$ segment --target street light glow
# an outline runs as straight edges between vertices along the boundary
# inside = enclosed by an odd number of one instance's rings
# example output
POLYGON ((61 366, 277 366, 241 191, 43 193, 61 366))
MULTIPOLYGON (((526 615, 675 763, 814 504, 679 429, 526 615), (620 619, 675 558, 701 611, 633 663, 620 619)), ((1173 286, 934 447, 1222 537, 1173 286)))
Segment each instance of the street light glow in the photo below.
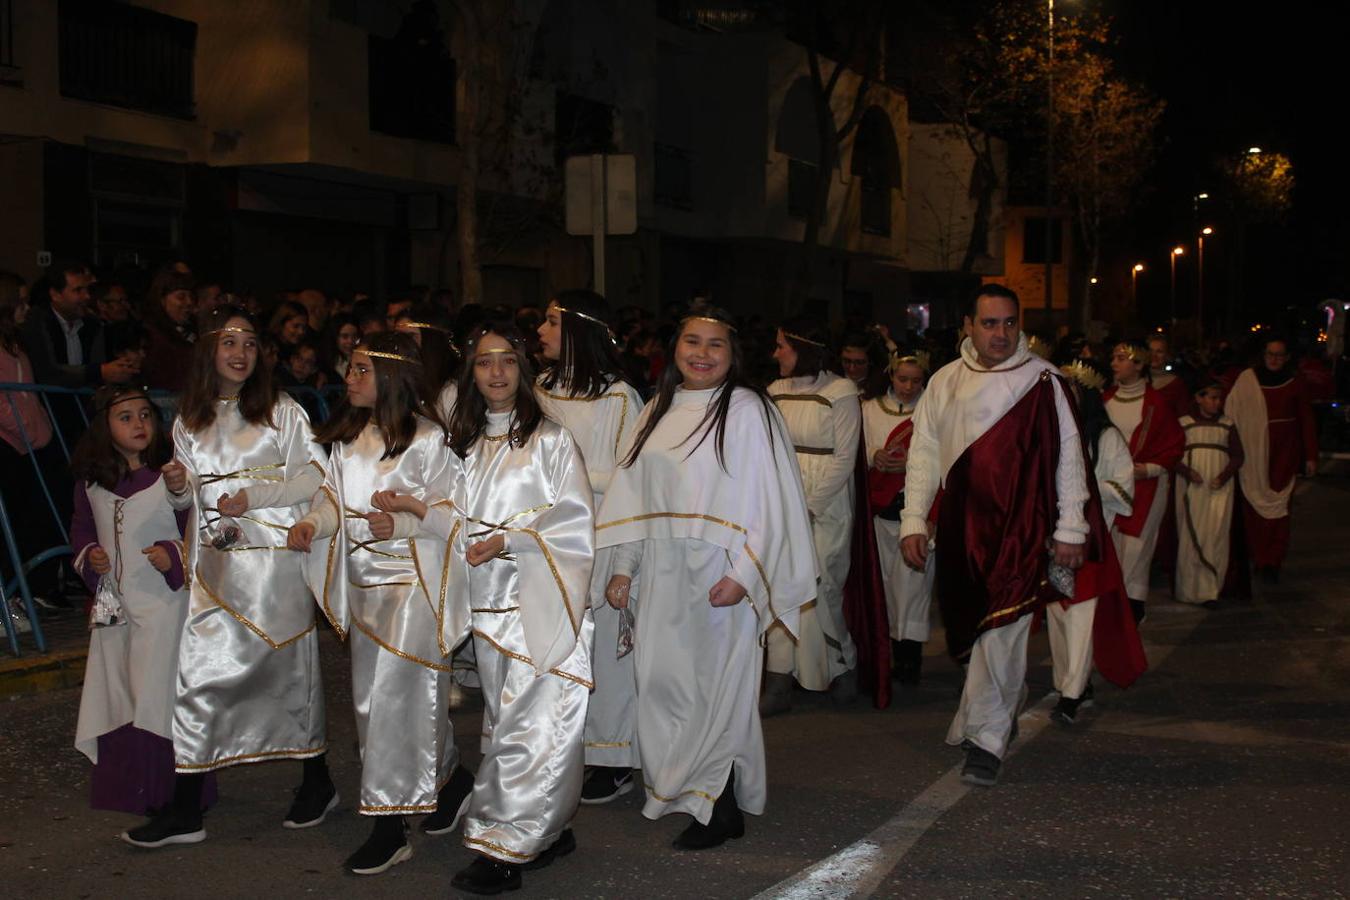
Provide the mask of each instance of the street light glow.
POLYGON ((1214 234, 1214 229, 1211 227, 1206 227, 1202 229, 1201 234, 1207 236, 1214 234))
POLYGON ((1253 155, 1257 155, 1262 153, 1262 148, 1254 146, 1249 148, 1248 153, 1253 155))
POLYGON ((1094 276, 1090 278, 1090 284, 1095 285, 1098 283, 1098 278, 1094 276))
POLYGON ((1137 272, 1141 272, 1145 270, 1144 264, 1140 263, 1136 263, 1133 267, 1133 271, 1137 273, 1137 272))
POLYGON ((1173 248, 1172 253, 1175 256, 1179 256, 1184 255, 1186 249, 1182 246, 1177 246, 1173 248))
POLYGON ((1202 192, 1197 195, 1196 199, 1205 200, 1209 199, 1210 195, 1206 192, 1202 192))

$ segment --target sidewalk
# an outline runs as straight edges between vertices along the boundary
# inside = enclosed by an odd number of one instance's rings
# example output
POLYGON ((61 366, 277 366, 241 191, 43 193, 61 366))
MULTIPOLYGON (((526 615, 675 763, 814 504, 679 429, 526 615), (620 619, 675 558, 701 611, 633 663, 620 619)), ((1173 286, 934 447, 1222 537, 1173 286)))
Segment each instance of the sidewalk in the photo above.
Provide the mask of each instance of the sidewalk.
POLYGON ((19 642, 22 655, 16 658, 9 653, 7 643, 0 652, 0 701, 41 692, 81 685, 83 679, 88 650, 88 633, 87 616, 81 608, 57 613, 42 612, 41 626, 47 643, 47 653, 38 652, 31 634, 19 635, 19 642))

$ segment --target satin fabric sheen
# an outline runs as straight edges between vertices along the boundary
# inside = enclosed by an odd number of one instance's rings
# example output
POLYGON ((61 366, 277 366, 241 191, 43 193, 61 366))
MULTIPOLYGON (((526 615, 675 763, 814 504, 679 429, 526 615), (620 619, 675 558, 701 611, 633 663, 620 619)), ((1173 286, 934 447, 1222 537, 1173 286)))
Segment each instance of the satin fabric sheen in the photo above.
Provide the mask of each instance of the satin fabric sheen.
POLYGON ((285 549, 286 530, 301 518, 302 503, 320 482, 327 454, 312 439, 308 418, 298 404, 283 394, 272 411, 274 426, 250 424, 241 417, 236 400, 217 401, 215 422, 200 433, 190 433, 179 419, 173 428, 177 460, 188 470, 192 508, 189 528, 191 585, 188 616, 181 639, 173 735, 178 771, 193 772, 275 758, 307 758, 325 751, 325 719, 312 598, 303 576, 301 555, 285 549), (228 551, 211 546, 219 495, 259 486, 281 496, 276 507, 253 509, 236 519, 243 538, 228 551))
POLYGON ((459 762, 446 702, 450 664, 440 643, 442 619, 448 612, 462 620, 467 598, 447 594, 448 542, 408 514, 398 516, 394 538, 375 541, 364 515, 376 490, 411 495, 429 505, 444 503, 444 495, 462 468, 439 426, 421 418, 409 447, 396 457, 384 458, 385 442, 377 426, 369 425, 351 442, 334 446, 323 485, 307 520, 321 520, 316 532, 330 535, 327 540, 314 542, 309 564, 311 584, 326 614, 341 634, 350 634, 353 698, 362 763, 360 813, 370 815, 430 812, 436 810, 436 794, 459 762), (401 537, 397 526, 416 532, 401 537))

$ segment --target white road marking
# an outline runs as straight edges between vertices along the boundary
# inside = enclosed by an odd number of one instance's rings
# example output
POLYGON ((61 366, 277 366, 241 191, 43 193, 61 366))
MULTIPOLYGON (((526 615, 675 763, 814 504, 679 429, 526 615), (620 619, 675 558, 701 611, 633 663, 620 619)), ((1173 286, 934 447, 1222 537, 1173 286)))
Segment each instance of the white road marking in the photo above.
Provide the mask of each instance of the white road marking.
MULTIPOLYGON (((827 900, 870 897, 924 834, 947 812, 972 790, 981 790, 961 783, 959 764, 949 770, 894 816, 863 838, 756 895, 752 900, 827 900)), ((1149 611, 1151 616, 1161 609, 1168 612, 1168 643, 1161 646, 1144 641, 1150 670, 1156 670, 1176 647, 1180 645, 1204 616, 1196 615, 1187 622, 1177 622, 1170 614, 1174 612, 1194 612, 1185 608, 1177 610, 1161 603, 1149 611)), ((1058 697, 1052 692, 1019 716, 1019 739, 1009 747, 1008 756, 1012 756, 1029 743, 1049 724, 1049 713, 1058 697)))

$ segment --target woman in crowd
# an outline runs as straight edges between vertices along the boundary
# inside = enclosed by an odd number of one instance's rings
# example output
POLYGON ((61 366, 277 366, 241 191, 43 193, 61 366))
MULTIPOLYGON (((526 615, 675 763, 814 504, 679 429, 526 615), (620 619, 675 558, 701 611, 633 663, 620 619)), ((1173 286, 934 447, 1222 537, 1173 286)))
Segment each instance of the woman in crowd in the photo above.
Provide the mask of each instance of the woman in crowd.
POLYGON ((821 577, 815 603, 803 610, 796 641, 781 627, 769 631, 766 681, 761 715, 773 715, 790 709, 793 680, 810 691, 829 690, 836 701, 845 702, 856 696, 856 651, 843 615, 843 589, 850 563, 850 543, 854 504, 854 475, 861 423, 858 387, 852 381, 827 371, 829 351, 823 329, 804 318, 788 322, 778 330, 774 354, 781 377, 767 389, 786 422, 805 490, 821 577))
MULTIPOLYGON (((568 429, 580 447, 597 509, 614 474, 620 449, 629 442, 643 403, 637 390, 628 380, 609 322, 609 306, 603 297, 589 290, 562 291, 547 307, 545 321, 537 329, 542 357, 550 364, 538 381, 538 398, 545 413, 568 429)), ((619 654, 625 614, 607 605, 603 595, 611 550, 599 551, 588 601, 595 619, 594 688, 590 701, 585 736, 585 761, 589 769, 581 796, 582 804, 606 803, 632 790, 632 770, 639 765, 636 743, 636 688, 632 653, 619 654)))
POLYGON ((193 356, 193 346, 196 336, 192 326, 195 297, 192 276, 169 269, 156 277, 146 298, 145 324, 147 331, 146 351, 141 371, 145 386, 177 392, 183 389, 193 356))
POLYGON ((766 797, 764 744, 756 704, 763 658, 760 637, 776 622, 795 635, 802 608, 814 598, 816 577, 808 510, 783 417, 763 393, 745 381, 745 360, 731 318, 721 310, 705 308, 683 320, 671 346, 674 364, 663 371, 654 400, 642 411, 636 434, 608 488, 596 528, 598 547, 616 547, 605 599, 616 608, 634 607, 639 753, 648 791, 643 814, 652 819, 671 813, 687 813, 695 819, 674 842, 677 849, 711 848, 745 833, 742 812, 762 814, 766 797))
POLYGON ((268 325, 267 332, 275 339, 280 347, 297 345, 308 335, 308 313, 304 306, 293 300, 284 300, 275 308, 268 325))
POLYGON ((445 426, 422 396, 423 379, 417 346, 408 335, 390 332, 375 335, 354 350, 346 382, 348 393, 314 439, 333 448, 323 485, 307 516, 289 530, 288 547, 308 553, 315 538, 327 538, 314 550, 310 586, 339 635, 350 635, 352 686, 362 767, 359 813, 375 818, 369 839, 344 863, 353 874, 376 875, 412 856, 403 814, 444 812, 456 819, 472 781, 460 767, 446 708, 450 668, 439 645, 441 617, 465 598, 446 595, 447 541, 426 532, 417 516, 371 508, 378 495, 398 493, 424 506, 442 501, 459 473, 459 461, 447 446, 445 426))
POLYGON ((304 777, 283 826, 299 829, 319 824, 338 801, 326 764, 325 723, 313 600, 304 579, 301 555, 286 549, 286 530, 300 519, 304 505, 322 483, 326 456, 312 436, 309 421, 298 403, 274 390, 270 371, 259 365, 256 326, 241 308, 224 305, 203 319, 174 431, 175 460, 164 471, 174 508, 190 509, 190 603, 181 641, 173 731, 177 773, 173 802, 144 825, 123 834, 128 843, 147 848, 202 841, 201 792, 204 774, 230 765, 284 758, 304 760, 304 777))
POLYGON ((325 346, 326 354, 325 359, 327 369, 336 375, 338 381, 345 381, 347 371, 353 350, 361 338, 361 330, 354 314, 348 313, 340 313, 329 319, 328 332, 329 338, 325 346))

